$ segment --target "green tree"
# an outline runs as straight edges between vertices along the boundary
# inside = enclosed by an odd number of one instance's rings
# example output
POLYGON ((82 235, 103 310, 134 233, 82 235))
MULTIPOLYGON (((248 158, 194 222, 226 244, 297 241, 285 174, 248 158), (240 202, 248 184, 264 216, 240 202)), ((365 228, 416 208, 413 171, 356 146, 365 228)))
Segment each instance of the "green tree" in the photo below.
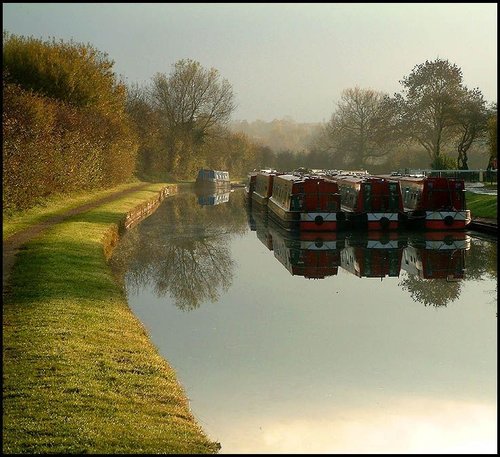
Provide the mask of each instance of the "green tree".
POLYGON ((486 103, 481 92, 477 88, 470 91, 465 89, 463 95, 463 99, 457 113, 457 134, 458 138, 457 145, 457 150, 458 154, 457 159, 458 169, 468 170, 468 158, 467 153, 473 142, 483 136, 487 129, 487 125, 488 113, 486 107, 486 103))
POLYGON ((435 61, 427 61, 414 67, 411 73, 400 81, 403 87, 403 94, 395 94, 395 101, 398 107, 400 130, 423 147, 428 153, 432 163, 438 163, 444 145, 453 139, 453 128, 458 125, 457 116, 462 107, 465 92, 462 82, 462 70, 456 65, 451 63, 447 60, 437 58, 435 61))
POLYGON ((447 154, 442 153, 438 156, 437 156, 431 164, 431 168, 435 170, 453 170, 458 168, 457 159, 451 157, 447 154))
POLYGON ((489 149, 489 158, 488 169, 492 167, 493 162, 497 159, 497 106, 495 102, 490 110, 490 115, 487 122, 487 129, 489 149))
POLYGON ((409 274, 402 278, 398 285, 408 292, 413 300, 423 304, 426 306, 436 306, 434 307, 446 306, 459 298, 461 291, 461 282, 449 282, 442 279, 425 279, 418 276, 409 274))

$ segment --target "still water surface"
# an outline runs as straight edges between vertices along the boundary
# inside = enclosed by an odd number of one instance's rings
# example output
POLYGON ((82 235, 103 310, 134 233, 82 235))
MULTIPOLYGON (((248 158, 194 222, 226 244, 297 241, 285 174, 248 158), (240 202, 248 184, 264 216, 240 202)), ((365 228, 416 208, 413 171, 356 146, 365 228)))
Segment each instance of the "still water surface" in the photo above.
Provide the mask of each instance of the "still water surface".
POLYGON ((496 453, 497 443, 497 240, 473 232, 441 235, 409 233, 378 239, 374 235, 347 233, 309 239, 286 236, 258 212, 247 210, 241 189, 223 198, 206 199, 187 191, 166 200, 154 214, 124 235, 110 263, 124 280, 130 307, 147 329, 154 344, 173 367, 190 400, 192 412, 211 439, 221 442, 221 453, 496 453))

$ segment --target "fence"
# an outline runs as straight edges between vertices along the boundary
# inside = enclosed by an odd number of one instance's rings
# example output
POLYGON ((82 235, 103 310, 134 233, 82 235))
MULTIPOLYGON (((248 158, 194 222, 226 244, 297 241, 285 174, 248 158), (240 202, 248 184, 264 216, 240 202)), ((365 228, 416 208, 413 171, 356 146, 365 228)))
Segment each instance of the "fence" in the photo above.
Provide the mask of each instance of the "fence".
POLYGON ((466 182, 474 183, 479 182, 492 184, 497 182, 497 169, 485 170, 481 169, 471 170, 431 170, 429 169, 425 170, 419 169, 421 170, 405 170, 405 174, 444 177, 449 177, 462 179, 466 182))

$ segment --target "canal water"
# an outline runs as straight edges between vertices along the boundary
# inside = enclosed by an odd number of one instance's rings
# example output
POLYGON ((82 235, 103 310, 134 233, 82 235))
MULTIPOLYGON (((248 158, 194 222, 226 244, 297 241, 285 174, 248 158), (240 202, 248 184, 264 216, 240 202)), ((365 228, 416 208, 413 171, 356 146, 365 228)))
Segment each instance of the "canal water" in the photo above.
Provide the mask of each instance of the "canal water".
POLYGON ((382 237, 366 232, 290 237, 259 212, 246 207, 242 189, 228 194, 211 198, 186 191, 165 200, 154 214, 125 233, 111 261, 114 272, 123 279, 131 309, 144 324, 156 348, 173 367, 188 396, 192 412, 211 439, 220 442, 222 453, 497 453, 497 240, 476 232, 444 233, 405 232, 382 237))

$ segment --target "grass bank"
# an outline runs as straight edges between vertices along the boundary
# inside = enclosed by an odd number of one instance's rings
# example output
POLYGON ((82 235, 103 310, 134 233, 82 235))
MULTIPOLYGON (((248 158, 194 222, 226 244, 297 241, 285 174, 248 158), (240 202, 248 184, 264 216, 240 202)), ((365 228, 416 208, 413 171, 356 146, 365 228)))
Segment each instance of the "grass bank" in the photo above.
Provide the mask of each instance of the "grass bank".
POLYGON ((480 194, 466 191, 466 199, 467 207, 471 212, 472 217, 492 218, 495 219, 497 218, 497 196, 495 195, 480 194))
POLYGON ((128 190, 140 184, 140 180, 129 183, 120 185, 113 188, 91 193, 84 192, 67 195, 52 196, 43 200, 39 204, 28 210, 15 212, 13 211, 3 211, 3 240, 12 235, 33 225, 44 221, 52 217, 57 216, 80 206, 108 196, 120 191, 128 190))
MULTIPOLYGON (((151 184, 144 189, 65 220, 24 246, 19 254, 11 276, 12 289, 5 299, 3 307, 3 453, 178 453, 189 454, 218 452, 218 445, 208 439, 190 412, 188 400, 172 369, 151 343, 146 330, 129 309, 123 290, 117 285, 107 264, 103 245, 129 210, 156 196, 162 184, 151 184)), ((82 204, 68 201, 63 204, 72 207, 82 204)), ((54 208, 49 211, 63 211, 62 207, 54 208)), ((40 213, 35 218, 46 217, 40 213)))

